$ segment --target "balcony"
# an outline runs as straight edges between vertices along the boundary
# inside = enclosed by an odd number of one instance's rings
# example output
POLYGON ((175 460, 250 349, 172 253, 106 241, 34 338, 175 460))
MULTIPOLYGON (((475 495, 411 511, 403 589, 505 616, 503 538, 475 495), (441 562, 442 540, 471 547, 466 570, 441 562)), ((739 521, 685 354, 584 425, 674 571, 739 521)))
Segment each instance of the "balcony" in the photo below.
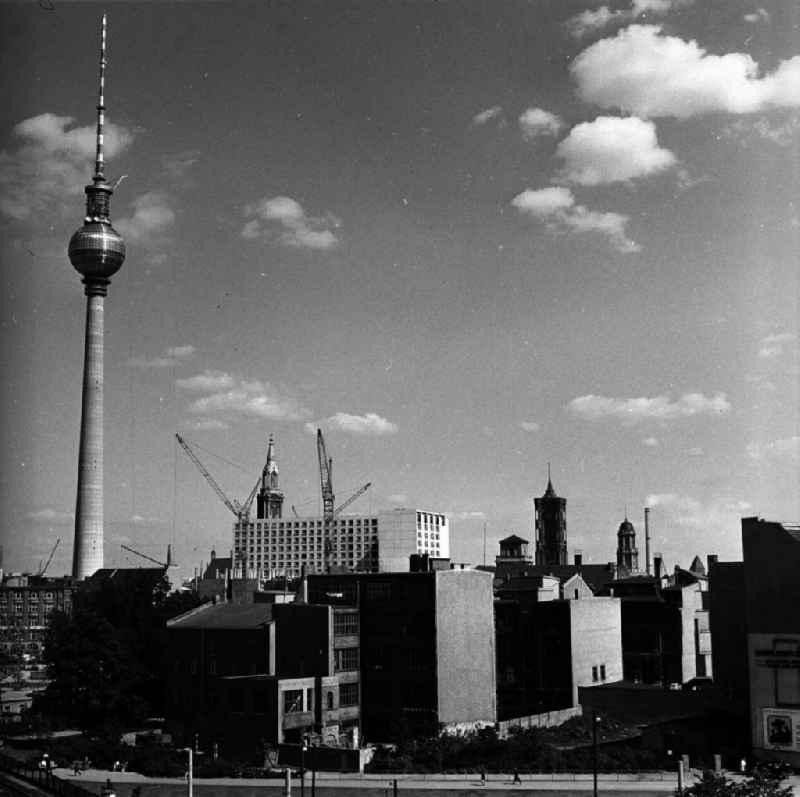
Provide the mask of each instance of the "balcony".
POLYGON ((313 726, 314 718, 313 712, 309 711, 303 712, 293 712, 284 715, 282 726, 284 730, 313 726))

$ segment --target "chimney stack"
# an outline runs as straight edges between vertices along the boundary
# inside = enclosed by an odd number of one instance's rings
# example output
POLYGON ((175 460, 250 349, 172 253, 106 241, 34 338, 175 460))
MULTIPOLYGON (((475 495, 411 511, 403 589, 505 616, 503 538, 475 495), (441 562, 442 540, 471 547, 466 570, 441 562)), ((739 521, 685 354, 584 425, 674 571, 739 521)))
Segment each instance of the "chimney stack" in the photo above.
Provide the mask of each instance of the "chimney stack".
POLYGON ((713 566, 718 562, 718 555, 707 555, 707 571, 706 575, 710 575, 711 570, 713 566))
POLYGON ((662 572, 663 558, 661 553, 654 553, 653 562, 654 574, 656 581, 660 583, 662 572))
POLYGON ((650 545, 649 520, 650 507, 645 507, 644 512, 645 540, 645 549, 646 571, 647 575, 651 574, 650 545))
POLYGON ((582 551, 576 551, 574 554, 574 565, 579 568, 582 567, 582 551))

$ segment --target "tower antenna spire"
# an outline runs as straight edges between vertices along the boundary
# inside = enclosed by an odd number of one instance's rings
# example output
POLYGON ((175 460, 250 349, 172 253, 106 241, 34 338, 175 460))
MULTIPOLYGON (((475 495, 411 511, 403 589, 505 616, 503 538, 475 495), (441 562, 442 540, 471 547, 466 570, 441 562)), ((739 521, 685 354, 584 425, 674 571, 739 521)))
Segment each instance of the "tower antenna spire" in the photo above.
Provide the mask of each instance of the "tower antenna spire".
POLYGON ((97 113, 96 146, 95 173, 93 179, 95 183, 105 182, 104 171, 104 141, 105 103, 104 98, 106 59, 107 16, 104 12, 102 17, 101 30, 99 76, 99 83, 98 102, 96 107, 97 113))

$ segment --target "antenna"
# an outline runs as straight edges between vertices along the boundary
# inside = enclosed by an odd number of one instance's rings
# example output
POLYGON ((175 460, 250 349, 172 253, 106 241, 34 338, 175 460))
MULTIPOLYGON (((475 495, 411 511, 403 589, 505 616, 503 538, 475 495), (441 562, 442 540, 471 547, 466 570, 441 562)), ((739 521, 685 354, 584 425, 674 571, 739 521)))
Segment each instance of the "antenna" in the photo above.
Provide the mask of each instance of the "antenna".
POLYGON ((104 94, 106 59, 107 17, 104 13, 102 18, 99 78, 99 89, 97 111, 96 156, 94 182, 99 183, 105 182, 104 171, 104 115, 105 111, 104 94))

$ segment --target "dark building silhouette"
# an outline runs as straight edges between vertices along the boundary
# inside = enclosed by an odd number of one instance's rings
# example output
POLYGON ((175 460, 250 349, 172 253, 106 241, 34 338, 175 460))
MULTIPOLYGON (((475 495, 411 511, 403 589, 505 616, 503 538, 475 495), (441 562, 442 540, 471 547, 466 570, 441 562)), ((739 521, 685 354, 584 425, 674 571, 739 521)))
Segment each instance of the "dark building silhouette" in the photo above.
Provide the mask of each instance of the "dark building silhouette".
POLYGON ((536 565, 567 565, 566 518, 566 499, 558 496, 555 492, 549 475, 546 491, 541 498, 534 498, 535 512, 535 528, 536 536, 535 559, 536 565))
POLYGON ((257 519, 269 519, 273 518, 280 519, 282 515, 282 509, 284 494, 279 488, 279 472, 274 451, 274 441, 272 436, 269 437, 266 462, 262 471, 261 484, 257 497, 257 519))
POLYGON ((500 553, 495 560, 497 565, 523 563, 533 564, 533 560, 528 553, 528 549, 529 541, 514 534, 499 541, 500 553))
POLYGON ((495 648, 492 583, 490 574, 474 570, 452 569, 410 573, 358 574, 315 574, 308 577, 309 602, 358 607, 361 649, 357 652, 360 667, 363 735, 370 743, 438 733, 442 725, 456 728, 477 723, 492 724, 496 721, 495 648))
POLYGON ((636 533, 633 525, 626 516, 624 520, 620 525, 617 534, 618 539, 617 554, 617 562, 618 576, 621 578, 633 574, 638 573, 639 569, 638 564, 638 552, 635 537, 636 533))
POLYGON ((747 640, 751 737, 754 752, 758 758, 783 761, 794 767, 800 766, 800 609, 800 578, 800 526, 771 522, 755 517, 742 519, 742 543, 744 566, 745 621, 747 640))

